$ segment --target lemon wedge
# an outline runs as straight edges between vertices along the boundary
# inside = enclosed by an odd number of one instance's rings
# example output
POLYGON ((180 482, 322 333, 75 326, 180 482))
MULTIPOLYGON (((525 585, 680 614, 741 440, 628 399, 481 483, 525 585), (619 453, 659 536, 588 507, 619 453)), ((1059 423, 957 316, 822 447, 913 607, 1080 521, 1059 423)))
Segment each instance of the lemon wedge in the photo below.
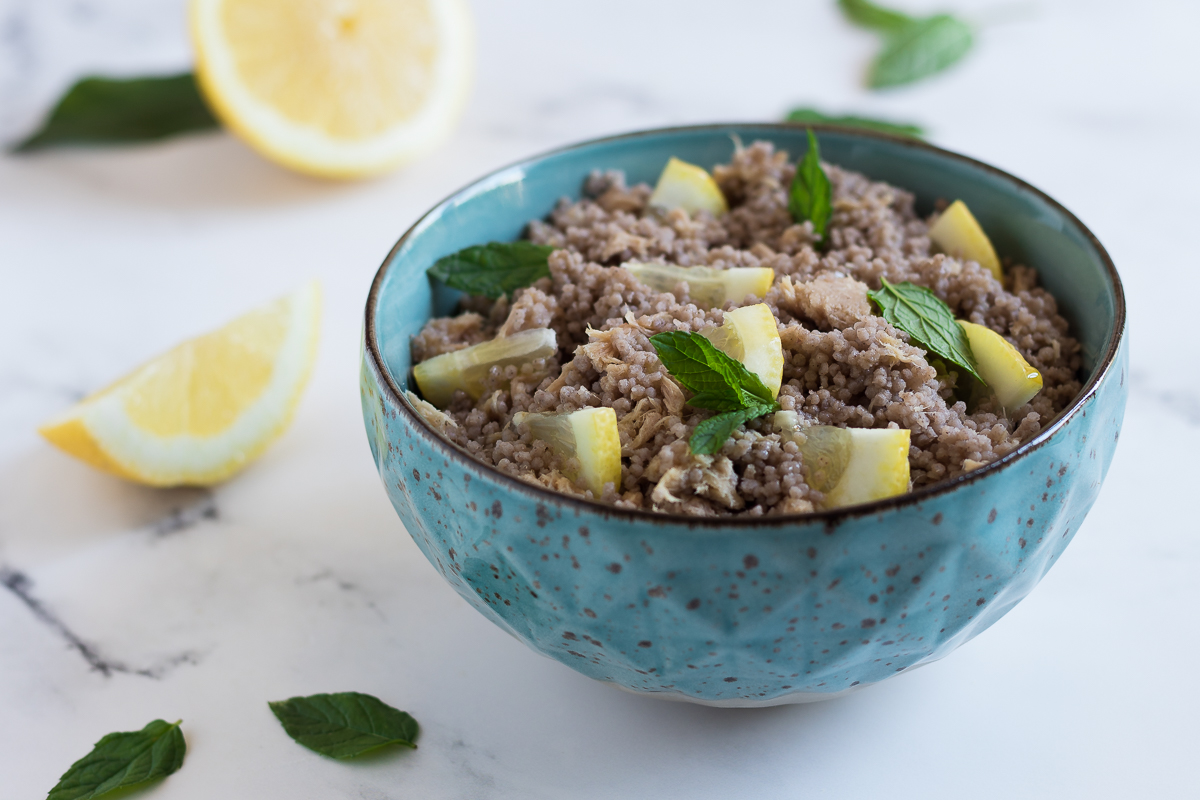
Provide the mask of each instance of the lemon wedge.
POLYGON ((723 194, 710 174, 700 167, 672 157, 662 172, 648 202, 650 206, 668 209, 680 208, 692 215, 702 210, 718 216, 728 211, 728 205, 723 194))
POLYGON ((532 436, 547 443, 560 455, 578 462, 578 469, 570 467, 564 471, 568 478, 591 491, 595 498, 601 498, 606 483, 611 483, 619 489, 621 480, 621 446, 615 410, 607 407, 589 408, 562 414, 517 412, 512 421, 515 426, 528 425, 532 436))
POLYGON ((211 485, 231 477, 255 459, 288 426, 314 363, 319 332, 320 289, 313 281, 291 295, 247 314, 218 330, 183 343, 40 427, 40 434, 63 451, 101 469, 134 481, 155 486, 211 485))
POLYGON ((975 261, 992 272, 997 279, 1002 279, 1002 269, 994 248, 990 240, 964 202, 956 199, 943 213, 929 231, 929 238, 946 253, 958 258, 975 261))
POLYGON ((473 29, 463 0, 191 0, 190 15, 198 84, 222 123, 267 157, 300 172, 327 177, 354 177, 377 174, 411 160, 443 140, 456 122, 465 103, 472 71, 473 29))
POLYGON ((966 334, 977 363, 977 369, 986 384, 995 394, 997 400, 1005 410, 1015 410, 1028 402, 1043 388, 1043 379, 1040 373, 1029 364, 1015 347, 1002 336, 988 327, 965 321, 958 321, 966 334))
POLYGON ((834 508, 868 502, 907 493, 910 479, 909 448, 911 435, 908 429, 865 429, 815 425, 802 427, 796 412, 778 411, 773 418, 773 429, 799 446, 807 472, 807 481, 811 487, 825 494, 824 508, 834 508))
POLYGON ((721 269, 706 266, 686 267, 668 264, 628 262, 621 265, 642 283, 659 292, 671 293, 678 283, 687 282, 689 298, 701 308, 721 307, 727 301, 741 302, 747 296, 764 297, 774 281, 774 269, 762 267, 744 267, 721 269))
POLYGON ((549 358, 557 352, 556 335, 552 329, 538 328, 520 332, 507 337, 500 337, 458 350, 439 355, 415 365, 413 369, 414 376, 424 398, 437 408, 444 409, 451 404, 455 390, 461 389, 477 400, 484 392, 484 382, 492 367, 521 366, 537 359, 549 358))
POLYGON ((766 304, 762 303, 725 312, 723 325, 701 332, 715 347, 741 363, 760 378, 773 397, 777 396, 781 386, 784 361, 781 342, 774 315, 766 304))

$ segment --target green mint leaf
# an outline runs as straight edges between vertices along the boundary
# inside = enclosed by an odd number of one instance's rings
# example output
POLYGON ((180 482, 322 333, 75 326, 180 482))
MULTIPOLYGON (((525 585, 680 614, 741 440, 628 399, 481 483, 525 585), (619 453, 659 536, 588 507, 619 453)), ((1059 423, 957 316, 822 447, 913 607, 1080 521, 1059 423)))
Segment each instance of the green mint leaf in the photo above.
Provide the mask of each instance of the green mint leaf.
POLYGON ((880 307, 883 317, 892 325, 908 334, 914 343, 959 366, 981 381, 969 342, 961 326, 957 322, 949 306, 929 290, 906 281, 899 284, 892 284, 882 277, 882 288, 877 291, 869 291, 868 296, 880 307))
POLYGON ((845 16, 852 22, 862 27, 884 32, 894 32, 916 21, 913 17, 898 11, 884 8, 866 0, 838 0, 839 7, 845 16))
POLYGON ((692 332, 673 331, 651 335, 650 340, 659 358, 673 377, 696 395, 688 403, 696 406, 698 398, 702 403, 699 407, 721 410, 740 410, 756 405, 773 403, 774 399, 759 377, 739 362, 718 349, 702 335, 692 332))
POLYGON ((673 377, 695 394, 686 402, 691 406, 723 412, 698 424, 689 441, 691 451, 696 454, 712 454, 718 452, 735 429, 747 421, 779 409, 778 405, 759 377, 745 368, 743 364, 719 350, 706 337, 694 332, 675 331, 652 335, 650 340, 663 364, 673 377))
POLYGON ((555 248, 526 241, 498 242, 469 247, 439 259, 428 271, 429 275, 451 287, 470 294, 483 295, 493 299, 530 285, 539 279, 550 275, 548 258, 555 248))
POLYGON ((180 729, 180 722, 168 723, 162 720, 154 720, 139 731, 111 733, 105 736, 96 744, 91 752, 73 764, 49 793, 47 800, 87 800, 100 797, 112 791, 170 775, 181 767, 186 749, 186 744, 180 729))
POLYGON ((54 146, 84 144, 113 144, 154 140, 182 133, 217 128, 219 124, 201 97, 193 75, 187 72, 181 75, 127 79, 84 78, 70 88, 50 114, 41 129, 13 148, 14 152, 25 152, 54 146))
POLYGON ((320 694, 268 703, 270 707, 290 737, 300 744, 323 755, 341 759, 352 758, 368 751, 390 744, 404 745, 415 749, 419 728, 417 721, 407 713, 391 707, 372 696, 355 692, 320 694))
POLYGON ((911 83, 945 70, 964 57, 974 44, 971 26, 956 17, 944 13, 919 20, 890 34, 883 49, 872 64, 868 77, 868 85, 872 88, 887 88, 911 83))
POLYGON ((695 394, 686 403, 694 407, 707 409, 719 412, 728 412, 742 410, 745 406, 742 396, 736 393, 726 393, 706 391, 695 394))
POLYGON ((832 213, 832 191, 830 181, 821 166, 818 142, 811 129, 807 129, 808 151, 797 167, 789 192, 789 210, 796 223, 811 221, 814 232, 817 237, 823 239, 832 213))
POLYGON ((714 454, 720 451, 724 444, 738 427, 748 421, 778 410, 778 405, 773 402, 769 404, 757 404, 744 409, 718 414, 698 424, 689 440, 690 451, 695 454, 714 454))
POLYGON ((790 111, 784 121, 801 124, 826 123, 874 131, 913 138, 922 138, 926 132, 922 127, 914 124, 882 120, 854 115, 832 116, 811 108, 797 108, 790 111))

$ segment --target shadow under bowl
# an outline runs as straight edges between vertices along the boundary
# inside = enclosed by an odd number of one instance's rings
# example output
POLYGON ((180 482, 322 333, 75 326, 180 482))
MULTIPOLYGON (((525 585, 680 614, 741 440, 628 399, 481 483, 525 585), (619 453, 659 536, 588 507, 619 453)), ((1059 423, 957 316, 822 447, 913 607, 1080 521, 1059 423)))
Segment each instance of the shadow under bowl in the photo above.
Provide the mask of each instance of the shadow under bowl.
POLYGON ((994 623, 1031 591, 1064 550, 1095 500, 1116 447, 1127 394, 1124 298, 1118 274, 1099 242, 1069 211, 1030 185, 988 165, 917 141, 832 126, 816 126, 825 160, 914 192, 922 215, 939 199, 961 198, 970 206, 1002 255, 1035 267, 1083 346, 1084 390, 1062 414, 1013 454, 965 476, 872 504, 806 515, 709 519, 626 511, 557 494, 506 476, 466 455, 432 430, 402 396, 411 364, 410 340, 431 317, 451 313, 459 293, 431 282, 424 272, 439 257, 476 243, 517 239, 530 220, 546 216, 561 196, 576 197, 591 170, 622 169, 631 183, 653 182, 670 155, 706 166, 729 161, 735 141, 767 140, 795 154, 806 150, 804 128, 769 124, 726 124, 647 131, 578 144, 491 173, 434 207, 401 238, 375 277, 366 306, 361 378, 362 408, 373 456, 391 501, 409 533, 435 568, 475 608, 533 649, 591 677, 640 693, 719 706, 760 706, 831 698, 941 658, 994 623))

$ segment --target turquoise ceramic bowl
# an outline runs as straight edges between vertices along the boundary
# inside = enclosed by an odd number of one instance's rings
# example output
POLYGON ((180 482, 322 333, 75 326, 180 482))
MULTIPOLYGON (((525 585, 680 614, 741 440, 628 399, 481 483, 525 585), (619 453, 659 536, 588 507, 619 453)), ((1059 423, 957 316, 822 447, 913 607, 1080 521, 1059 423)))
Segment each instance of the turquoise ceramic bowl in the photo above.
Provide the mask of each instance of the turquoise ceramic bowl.
POLYGON ((561 196, 577 197, 590 170, 622 168, 632 182, 653 182, 670 155, 707 166, 729 160, 735 135, 747 142, 765 138, 792 152, 804 152, 804 130, 785 125, 735 124, 648 131, 579 144, 491 173, 437 205, 404 234, 379 270, 367 300, 361 378, 362 406, 371 450, 389 496, 405 527, 434 567, 473 607, 535 650, 593 678, 641 693, 714 705, 753 706, 831 698, 939 659, 990 626, 1030 592, 1071 541, 1098 494, 1116 445, 1127 395, 1124 297, 1118 276, 1102 246, 1070 212, 1034 187, 980 162, 914 141, 832 127, 817 127, 826 160, 915 192, 923 212, 938 198, 964 198, 1002 253, 1036 267, 1084 345, 1085 390, 1062 416, 1012 455, 963 477, 900 497, 850 509, 788 517, 718 520, 624 511, 559 495, 504 476, 463 454, 428 427, 403 397, 410 369, 410 339, 431 316, 450 313, 457 294, 431 283, 423 273, 437 258, 474 243, 518 238, 529 220, 545 216, 561 196))

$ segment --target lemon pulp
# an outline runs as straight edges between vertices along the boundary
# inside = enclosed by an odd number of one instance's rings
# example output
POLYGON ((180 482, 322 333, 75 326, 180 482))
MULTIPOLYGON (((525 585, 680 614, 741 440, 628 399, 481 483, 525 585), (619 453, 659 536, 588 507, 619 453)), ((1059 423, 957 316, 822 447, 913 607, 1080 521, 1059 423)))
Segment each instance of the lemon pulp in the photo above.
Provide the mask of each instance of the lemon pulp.
POLYGON ((413 157, 444 138, 462 110, 470 80, 473 39, 469 16, 462 0, 190 0, 198 83, 222 122, 265 155, 301 171, 324 176, 349 177, 378 173, 413 157))

